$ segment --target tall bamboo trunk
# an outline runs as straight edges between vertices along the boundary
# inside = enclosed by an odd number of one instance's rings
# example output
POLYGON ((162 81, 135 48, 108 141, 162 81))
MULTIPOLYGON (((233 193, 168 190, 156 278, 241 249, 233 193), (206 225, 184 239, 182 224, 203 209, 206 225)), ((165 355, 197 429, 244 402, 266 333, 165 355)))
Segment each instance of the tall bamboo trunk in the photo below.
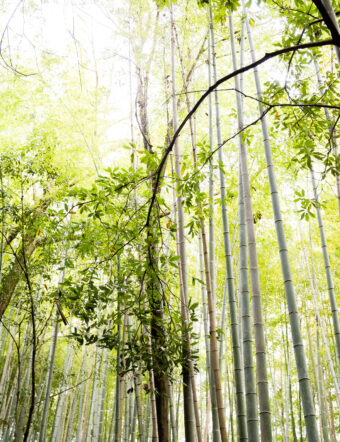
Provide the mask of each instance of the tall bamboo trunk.
POLYGON ((81 427, 82 423, 83 402, 84 396, 84 392, 86 383, 84 378, 83 380, 83 378, 86 372, 86 368, 87 350, 86 346, 84 344, 84 351, 81 369, 80 374, 81 384, 79 397, 78 414, 78 418, 76 430, 76 440, 80 440, 81 427))
MULTIPOLYGON (((269 183, 272 201, 273 210, 281 263, 285 291, 288 308, 293 343, 301 396, 302 400, 308 438, 309 442, 320 442, 314 407, 304 347, 300 326, 297 306, 293 284, 291 276, 288 253, 283 224, 278 192, 273 162, 269 134, 266 119, 261 101, 259 103, 259 113, 262 118, 261 123, 269 183)), ((247 31, 252 61, 256 60, 251 31, 247 17, 246 20, 247 31)), ((262 94, 260 80, 258 72, 254 67, 254 74, 257 96, 258 100, 262 100, 262 94)))
POLYGON ((135 401, 135 405, 137 414, 139 439, 142 442, 144 442, 144 429, 142 413, 142 407, 140 394, 140 390, 141 380, 139 372, 137 371, 138 372, 134 375, 134 379, 135 401))
MULTIPOLYGON (((243 378, 241 358, 240 343, 237 311, 233 278, 233 273, 228 218, 226 203, 226 190, 224 173, 220 167, 220 186, 221 194, 222 216, 223 229, 224 251, 227 274, 227 283, 228 295, 230 314, 231 332, 233 351, 234 372, 236 393, 236 406, 238 433, 240 440, 247 440, 247 433, 245 413, 243 378)), ((221 164, 223 164, 222 145, 222 140, 220 124, 218 92, 215 90, 216 123, 217 137, 217 142, 220 147, 218 150, 218 157, 221 164)), ((213 69, 214 81, 217 81, 216 57, 215 50, 212 10, 210 6, 209 10, 211 43, 212 45, 213 69)))
POLYGON ((99 400, 96 419, 98 423, 97 427, 98 442, 104 441, 104 427, 105 423, 104 419, 105 401, 107 384, 106 386, 107 379, 108 363, 108 350, 109 349, 105 348, 101 350, 102 365, 100 379, 99 400))
POLYGON ((219 363, 219 359, 217 335, 215 313, 215 306, 211 291, 211 286, 209 268, 209 263, 207 241, 203 223, 202 221, 201 226, 203 253, 205 272, 205 276, 207 291, 208 308, 209 318, 210 342, 211 365, 214 378, 214 384, 216 392, 216 399, 218 411, 219 423, 222 442, 228 441, 227 435, 227 431, 225 417, 225 411, 223 401, 221 377, 219 363))
MULTIPOLYGON (((190 442, 195 440, 195 422, 192 389, 190 384, 189 351, 188 346, 190 338, 186 330, 183 337, 183 355, 184 363, 182 368, 183 376, 183 391, 184 419, 186 440, 190 442)), ((182 319, 188 328, 188 294, 187 275, 186 248, 184 234, 184 212, 182 204, 182 196, 178 193, 177 200, 178 226, 177 232, 178 240, 178 249, 180 257, 180 266, 181 282, 180 286, 181 292, 181 313, 182 319)), ((177 104, 176 95, 175 72, 175 58, 174 53, 175 49, 174 32, 174 28, 173 9, 170 1, 171 40, 171 73, 172 95, 172 103, 173 131, 176 132, 178 126, 177 119, 177 104)), ((177 140, 174 147, 175 161, 175 169, 177 177, 181 177, 179 146, 177 140)))
MULTIPOLYGON (((208 378, 209 388, 211 401, 212 423, 212 434, 213 442, 220 442, 220 436, 218 416, 218 412, 216 396, 216 392, 214 383, 213 374, 211 367, 211 354, 210 347, 209 330, 207 306, 206 293, 206 288, 202 283, 201 288, 202 305, 203 313, 203 319, 205 340, 206 354, 206 366, 208 378)), ((199 252, 200 274, 200 278, 202 282, 206 278, 204 277, 203 258, 202 244, 201 235, 199 238, 199 252)))
POLYGON ((320 399, 321 421, 321 425, 323 438, 324 442, 330 442, 329 435, 329 428, 327 416, 325 396, 324 392, 323 377, 323 369, 321 360, 320 349, 320 341, 319 336, 318 323, 316 323, 316 333, 317 365, 318 379, 320 395, 320 399))
MULTIPOLYGON (((249 260, 254 320, 257 378, 260 412, 261 434, 262 440, 270 441, 272 436, 271 431, 271 422, 269 394, 266 361, 265 344, 262 311, 255 232, 254 226, 249 174, 248 169, 247 148, 240 134, 239 139, 240 173, 239 182, 240 247, 240 269, 243 315, 244 345, 244 355, 248 426, 249 440, 259 440, 257 409, 257 400, 254 379, 254 372, 252 356, 252 334, 249 303, 248 270, 247 265, 247 242, 245 236, 246 231, 248 238, 249 260)), ((242 130, 244 125, 243 118, 243 105, 241 95, 242 91, 238 76, 234 80, 237 109, 238 129, 242 130)), ((237 70, 236 52, 232 16, 229 15, 229 24, 233 69, 237 70)), ((243 43, 241 47, 243 56, 243 43)))
MULTIPOLYGON (((258 392, 261 435, 262 441, 271 441, 272 437, 270 407, 265 345, 261 296, 260 283, 258 265, 254 219, 251 198, 250 182, 248 169, 247 150, 246 143, 242 142, 242 136, 240 136, 240 159, 244 200, 246 225, 247 231, 249 258, 250 274, 252 298, 252 305, 254 328, 256 359, 256 372, 258 392)), ((236 93, 237 110, 239 130, 243 130, 243 112, 240 94, 236 93)), ((236 53, 234 41, 234 34, 233 30, 232 17, 229 15, 230 39, 231 37, 233 65, 236 70, 236 53)), ((240 90, 238 76, 234 78, 235 89, 240 90)))
MULTIPOLYGON (((308 273, 308 277, 311 289, 316 319, 320 327, 323 343, 323 344, 327 357, 328 366, 330 370, 332 376, 336 399, 338 407, 340 411, 340 391, 339 384, 330 350, 327 337, 323 326, 322 325, 322 320, 319 309, 318 304, 318 297, 320 297, 317 291, 317 286, 313 255, 313 247, 311 235, 311 225, 309 221, 309 235, 310 257, 309 262, 306 255, 305 249, 303 246, 303 252, 305 264, 308 273)), ((301 238, 302 238, 301 227, 299 222, 299 229, 301 238)))
POLYGON ((328 293, 330 302, 334 333, 336 345, 336 351, 339 365, 340 363, 340 325, 337 305, 336 300, 333 280, 330 263, 329 257, 326 237, 324 228, 322 215, 319 202, 319 198, 317 190, 317 185, 313 168, 311 170, 311 176, 312 184, 313 188, 314 198, 316 202, 316 211, 319 230, 322 251, 327 284, 328 293))
POLYGON ((53 372, 55 356, 58 336, 59 326, 58 320, 59 318, 59 313, 56 307, 55 311, 53 332, 50 347, 47 376, 46 381, 46 387, 45 396, 42 414, 41 421, 41 425, 39 437, 39 442, 46 442, 46 433, 48 421, 48 416, 50 397, 52 381, 53 372))
MULTIPOLYGON (((43 409, 41 420, 39 438, 39 442, 45 442, 46 438, 46 433, 48 422, 48 418, 50 398, 55 357, 56 350, 58 337, 59 327, 59 312, 56 306, 54 316, 54 324, 52 337, 50 346, 47 375, 46 380, 46 388, 43 409)), ((67 251, 65 249, 65 254, 63 259, 63 263, 62 265, 63 269, 61 273, 60 278, 59 284, 64 283, 65 273, 65 264, 67 255, 67 251)))
MULTIPOLYGON (((209 162, 209 197, 210 201, 209 208, 210 213, 209 222, 209 252, 210 262, 211 284, 213 296, 215 300, 215 289, 216 285, 215 276, 216 273, 215 268, 215 244, 214 221, 214 197, 213 190, 214 183, 213 158, 211 158, 209 162)), ((220 442, 220 438, 218 416, 216 397, 216 393, 213 376, 210 364, 210 341, 206 339, 207 361, 207 365, 210 389, 213 436, 213 442, 220 442)), ((213 113, 212 96, 210 93, 209 98, 209 149, 212 153, 213 145, 213 113)), ((209 88, 212 83, 212 71, 211 67, 212 63, 211 44, 211 37, 209 31, 208 44, 208 76, 209 88)), ((201 280, 204 280, 202 247, 200 242, 200 261, 202 261, 201 268, 201 280)), ((205 289, 202 285, 202 290, 204 293, 205 289)))
POLYGON ((158 419, 159 415, 157 412, 156 396, 156 392, 154 378, 154 374, 151 370, 149 384, 150 384, 151 396, 150 403, 151 407, 152 429, 152 441, 155 442, 160 442, 159 433, 158 419))
POLYGON ((94 377, 92 390, 91 401, 90 416, 86 440, 87 442, 98 441, 98 437, 99 429, 97 412, 99 408, 98 407, 98 402, 99 382, 100 378, 101 358, 101 353, 98 346, 96 346, 95 358, 94 369, 94 377))
POLYGON ((61 391, 59 394, 55 415, 53 427, 52 431, 51 442, 58 442, 62 439, 63 429, 63 423, 62 414, 64 410, 64 406, 66 394, 62 390, 67 386, 67 380, 71 366, 72 361, 73 351, 71 344, 68 341, 67 352, 65 360, 63 373, 64 379, 60 386, 61 387, 61 391))
MULTIPOLYGON (((312 341, 311 331, 309 325, 309 319, 307 316, 306 321, 306 329, 308 342, 309 352, 309 357, 310 365, 311 369, 312 379, 314 378, 314 395, 316 391, 316 400, 318 404, 322 403, 321 402, 320 391, 319 389, 318 376, 316 368, 316 364, 314 352, 315 348, 315 344, 312 341)), ((319 419, 320 417, 320 406, 319 406, 318 415, 319 419)))
POLYGON ((278 390, 276 382, 275 367, 272 368, 270 364, 270 360, 268 357, 268 368, 271 376, 273 392, 274 396, 275 410, 275 420, 273 421, 276 421, 274 426, 275 436, 275 441, 278 441, 278 435, 277 437, 278 429, 282 430, 281 431, 281 432, 283 440, 285 440, 285 436, 284 427, 280 414, 280 409, 277 396, 277 392, 278 390), (276 422, 279 421, 279 424, 276 422))
MULTIPOLYGON (((79 391, 78 389, 74 389, 74 390, 70 392, 69 409, 67 423, 64 435, 64 441, 66 442, 70 440, 72 440, 74 432, 76 413, 77 415, 77 404, 76 406, 79 396, 79 391)), ((76 380, 76 385, 81 382, 80 379, 81 373, 79 370, 76 380)))

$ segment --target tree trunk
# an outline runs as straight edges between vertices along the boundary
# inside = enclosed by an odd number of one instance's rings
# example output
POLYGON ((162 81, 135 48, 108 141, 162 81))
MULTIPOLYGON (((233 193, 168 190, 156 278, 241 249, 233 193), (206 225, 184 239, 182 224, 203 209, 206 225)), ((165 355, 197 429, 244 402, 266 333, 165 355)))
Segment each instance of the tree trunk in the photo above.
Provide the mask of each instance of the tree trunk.
MULTIPOLYGON (((240 134, 239 139, 240 175, 240 189, 239 193, 240 203, 239 207, 240 227, 240 269, 243 312, 244 346, 245 381, 247 388, 246 392, 248 421, 248 430, 249 440, 259 440, 257 409, 257 403, 252 355, 252 335, 249 302, 249 295, 246 241, 244 227, 246 227, 248 239, 249 260, 254 322, 256 358, 256 369, 260 411, 261 437, 263 441, 270 441, 272 437, 270 407, 266 360, 264 331, 263 324, 261 296, 258 267, 256 241, 251 197, 250 182, 248 169, 247 148, 240 134)), ((229 24, 233 69, 237 70, 236 54, 232 16, 229 14, 229 24)), ((242 130, 244 125, 243 120, 243 106, 241 95, 236 92, 236 97, 238 124, 238 129, 242 130)), ((239 78, 235 76, 234 81, 235 89, 243 92, 240 85, 239 78)))
MULTIPOLYGON (((193 403, 193 396, 190 381, 190 372, 189 361, 190 357, 189 352, 189 335, 187 330, 188 326, 188 295, 187 274, 186 251, 184 232, 184 212, 182 204, 182 196, 178 193, 177 200, 178 226, 177 232, 178 242, 178 250, 180 257, 180 269, 181 281, 180 285, 181 295, 181 316, 186 328, 183 338, 183 358, 184 362, 182 367, 183 379, 183 395, 184 413, 185 435, 187 442, 195 441, 195 421, 193 403)), ((172 95, 172 103, 173 131, 176 132, 177 128, 177 107, 176 96, 175 73, 175 57, 174 53, 175 49, 174 24, 172 3, 170 3, 171 39, 171 73, 172 95)), ((174 147, 176 177, 180 178, 181 174, 180 165, 180 157, 178 141, 176 141, 174 147)))
POLYGON ((72 361, 73 354, 73 350, 71 345, 69 341, 67 349, 67 352, 64 365, 63 376, 64 377, 63 381, 59 387, 61 391, 58 397, 57 407, 56 409, 53 427, 51 439, 51 442, 59 442, 62 438, 64 426, 63 424, 62 413, 64 412, 65 404, 64 406, 66 395, 68 393, 63 393, 62 390, 68 385, 66 380, 67 380, 72 361))
MULTIPOLYGON (((215 289, 216 285, 215 276, 215 245, 214 222, 214 214, 213 175, 213 160, 211 157, 209 164, 209 195, 210 203, 209 208, 210 212, 209 223, 209 251, 210 263, 211 285, 213 296, 215 300, 215 289)), ((214 381, 210 363, 211 359, 210 354, 210 342, 208 338, 206 339, 207 359, 207 365, 210 389, 213 436, 213 442, 220 442, 220 437, 216 396, 216 391, 214 385, 214 381)), ((209 140, 210 152, 212 152, 213 146, 213 117, 212 96, 210 93, 209 98, 209 140)), ((211 37, 209 31, 208 46, 208 73, 209 87, 211 86, 212 76, 212 71, 211 67, 212 63, 211 44, 211 37)), ((204 281, 203 262, 202 245, 200 242, 200 263, 202 260, 201 269, 201 280, 204 281)), ((205 289, 202 285, 202 297, 205 296, 205 289)), ((205 305, 205 312, 207 309, 205 305)))
MULTIPOLYGON (((241 360, 240 343, 237 312, 233 279, 233 274, 228 219, 226 204, 226 199, 225 178, 222 170, 220 167, 220 184, 222 212, 223 233, 224 245, 224 251, 227 273, 227 283, 230 314, 231 332, 233 351, 234 371, 236 394, 238 433, 240 440, 247 440, 247 435, 245 413, 243 382, 243 377, 241 360)), ((221 164, 223 164, 222 145, 222 140, 220 124, 218 93, 215 89, 216 124, 217 134, 217 142, 220 147, 218 150, 218 157, 221 164)), ((213 23, 211 6, 209 10, 210 16, 210 28, 212 49, 213 65, 214 81, 216 82, 217 78, 213 23)), ((204 241, 202 233, 203 246, 204 248, 204 241)))
POLYGON ((330 263, 327 244, 325 232, 323 224, 322 214, 320 208, 316 182, 313 167, 311 170, 311 177, 314 195, 314 199, 317 203, 316 207, 316 211, 319 230, 321 246, 322 250, 324 265, 326 276, 328 293, 329 297, 331 310, 336 347, 336 351, 339 365, 340 363, 340 325, 336 300, 333 280, 330 263))
MULTIPOLYGON (((301 332, 295 295, 291 275, 288 253, 283 224, 275 173, 273 164, 271 148, 268 129, 262 104, 259 101, 259 113, 262 118, 261 123, 267 168, 276 230, 286 297, 288 307, 292 337, 301 395, 307 432, 307 437, 309 442, 320 442, 313 402, 310 383, 308 375, 307 364, 301 332)), ((262 100, 262 94, 260 80, 257 68, 254 68, 254 75, 258 100, 262 100)), ((255 54, 250 27, 246 17, 247 31, 252 60, 255 61, 255 54)))

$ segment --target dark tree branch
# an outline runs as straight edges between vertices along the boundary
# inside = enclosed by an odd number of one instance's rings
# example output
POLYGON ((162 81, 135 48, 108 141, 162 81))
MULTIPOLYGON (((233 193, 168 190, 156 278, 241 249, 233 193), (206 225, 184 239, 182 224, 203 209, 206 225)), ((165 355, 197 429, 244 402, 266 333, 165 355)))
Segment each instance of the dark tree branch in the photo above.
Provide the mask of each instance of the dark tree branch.
POLYGON ((203 95, 202 95, 183 120, 176 131, 169 145, 166 149, 156 171, 156 175, 153 192, 145 225, 149 226, 152 210, 155 202, 158 189, 160 183, 161 175, 164 166, 170 153, 171 152, 178 137, 186 124, 203 102, 219 85, 240 74, 256 67, 273 58, 293 51, 330 45, 334 45, 335 41, 331 39, 321 41, 305 43, 286 48, 283 48, 270 53, 266 53, 262 58, 250 64, 238 69, 216 81, 213 85, 209 87, 203 95))
POLYGON ((321 0, 313 0, 313 2, 317 8, 331 34, 333 40, 333 44, 340 47, 340 34, 337 29, 332 19, 329 15, 324 5, 321 0))

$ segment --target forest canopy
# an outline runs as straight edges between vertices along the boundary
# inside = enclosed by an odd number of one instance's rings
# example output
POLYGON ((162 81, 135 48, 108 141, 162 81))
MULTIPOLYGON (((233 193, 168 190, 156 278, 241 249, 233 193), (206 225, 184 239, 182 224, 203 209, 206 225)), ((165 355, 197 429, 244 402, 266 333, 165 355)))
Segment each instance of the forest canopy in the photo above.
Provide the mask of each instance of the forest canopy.
POLYGON ((0 441, 105 442, 119 441, 166 442, 287 441, 334 442, 340 438, 340 164, 339 146, 340 94, 340 6, 330 0, 126 0, 119 2, 111 0, 4 0, 0 6, 0 205, 0 441))

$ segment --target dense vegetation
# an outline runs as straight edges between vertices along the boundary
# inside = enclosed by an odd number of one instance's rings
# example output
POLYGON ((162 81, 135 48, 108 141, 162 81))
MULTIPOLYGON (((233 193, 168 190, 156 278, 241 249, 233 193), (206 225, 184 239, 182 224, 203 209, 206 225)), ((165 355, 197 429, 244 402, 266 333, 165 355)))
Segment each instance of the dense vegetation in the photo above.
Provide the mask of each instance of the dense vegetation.
POLYGON ((109 0, 72 2, 24 0, 16 2, 5 0, 1 3, 0 77, 0 202, 0 441, 198 441, 338 441, 340 436, 340 326, 337 306, 340 301, 340 166, 338 126, 340 118, 340 33, 336 3, 329 0, 248 0, 184 0, 127 0, 119 3, 109 0))

